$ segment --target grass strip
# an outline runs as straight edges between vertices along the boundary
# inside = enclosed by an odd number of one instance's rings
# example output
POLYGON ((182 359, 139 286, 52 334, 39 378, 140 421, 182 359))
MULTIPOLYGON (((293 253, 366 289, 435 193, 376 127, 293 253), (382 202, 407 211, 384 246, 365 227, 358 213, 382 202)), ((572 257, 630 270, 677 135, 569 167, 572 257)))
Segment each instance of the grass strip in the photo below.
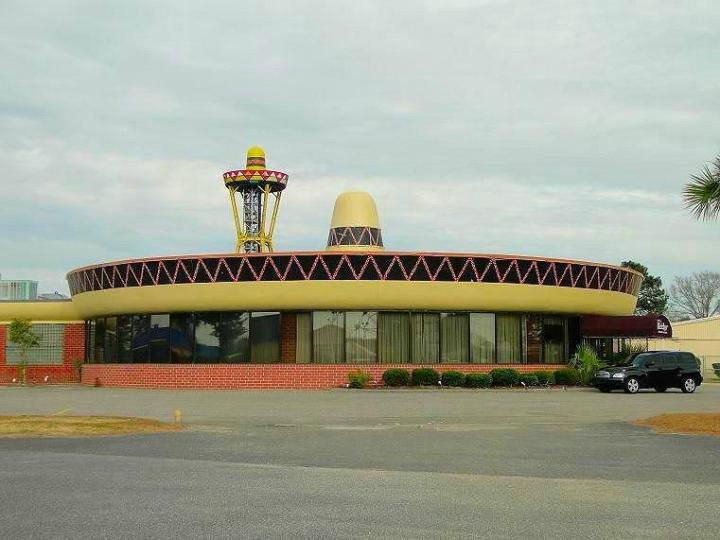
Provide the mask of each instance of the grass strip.
POLYGON ((640 426, 649 427, 660 433, 689 434, 703 434, 720 436, 720 413, 674 413, 670 414, 664 414, 650 418, 635 420, 630 423, 640 426))
POLYGON ((183 430, 180 424, 161 422, 156 420, 126 417, 80 416, 53 416, 21 415, 19 416, 0 416, 0 437, 55 437, 123 435, 144 433, 173 432, 183 430))

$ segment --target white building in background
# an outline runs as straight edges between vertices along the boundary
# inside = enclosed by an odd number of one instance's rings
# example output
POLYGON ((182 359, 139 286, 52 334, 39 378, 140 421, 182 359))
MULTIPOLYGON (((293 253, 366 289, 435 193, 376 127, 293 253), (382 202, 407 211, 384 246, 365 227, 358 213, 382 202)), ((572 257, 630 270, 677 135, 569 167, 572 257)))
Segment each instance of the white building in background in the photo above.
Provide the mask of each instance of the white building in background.
POLYGON ((38 282, 30 280, 2 280, 0 274, 0 300, 18 301, 19 300, 36 300, 38 296, 38 282))

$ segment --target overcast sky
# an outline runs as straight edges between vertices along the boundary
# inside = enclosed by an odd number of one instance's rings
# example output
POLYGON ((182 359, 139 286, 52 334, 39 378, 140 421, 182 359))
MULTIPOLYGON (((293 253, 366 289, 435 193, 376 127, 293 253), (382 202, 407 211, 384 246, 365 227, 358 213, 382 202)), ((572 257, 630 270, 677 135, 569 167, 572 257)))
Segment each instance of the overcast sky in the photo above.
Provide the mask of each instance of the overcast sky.
POLYGON ((683 208, 680 193, 689 177, 720 152, 720 4, 716 1, 408 1, 350 1, 104 2, 3 0, 0 21, 0 271, 4 278, 39 279, 41 290, 67 291, 64 274, 74 267, 107 260, 155 255, 230 251, 235 239, 221 172, 243 166, 246 148, 256 143, 266 148, 269 167, 290 173, 276 234, 276 249, 323 249, 335 196, 346 188, 366 189, 377 199, 386 247, 403 250, 511 253, 617 262, 632 258, 669 281, 676 275, 720 267, 720 223, 697 223, 683 208))

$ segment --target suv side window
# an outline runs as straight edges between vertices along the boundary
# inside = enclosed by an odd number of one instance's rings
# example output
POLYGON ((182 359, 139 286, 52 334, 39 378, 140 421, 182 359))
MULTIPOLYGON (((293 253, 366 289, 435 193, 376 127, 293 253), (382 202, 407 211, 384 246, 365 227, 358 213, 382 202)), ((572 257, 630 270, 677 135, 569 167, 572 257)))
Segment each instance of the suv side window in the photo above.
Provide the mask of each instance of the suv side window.
POLYGON ((698 363, 694 355, 690 353, 679 353, 678 356, 680 365, 684 368, 698 369, 698 363))
POLYGON ((642 368, 646 367, 648 362, 655 362, 656 360, 655 355, 647 353, 640 353, 635 356, 632 361, 632 365, 637 368, 642 368))
POLYGON ((663 366, 663 356, 665 355, 654 353, 646 353, 642 355, 642 360, 641 367, 644 368, 652 367, 654 368, 658 368, 663 366))
POLYGON ((678 355, 674 353, 667 353, 660 355, 662 359, 660 363, 660 366, 665 369, 670 369, 678 367, 679 363, 680 363, 680 359, 678 355))

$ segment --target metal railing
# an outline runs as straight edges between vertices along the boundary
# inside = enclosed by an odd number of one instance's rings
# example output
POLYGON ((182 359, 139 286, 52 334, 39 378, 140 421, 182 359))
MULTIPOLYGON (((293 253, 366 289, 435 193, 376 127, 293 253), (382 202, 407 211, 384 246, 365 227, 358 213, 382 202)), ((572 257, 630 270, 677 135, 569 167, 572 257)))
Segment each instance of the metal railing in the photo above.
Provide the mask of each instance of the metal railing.
POLYGON ((714 364, 720 365, 720 356, 716 355, 710 355, 708 356, 699 356, 701 364, 701 372, 703 376, 706 380, 710 380, 717 379, 713 365, 714 364))

